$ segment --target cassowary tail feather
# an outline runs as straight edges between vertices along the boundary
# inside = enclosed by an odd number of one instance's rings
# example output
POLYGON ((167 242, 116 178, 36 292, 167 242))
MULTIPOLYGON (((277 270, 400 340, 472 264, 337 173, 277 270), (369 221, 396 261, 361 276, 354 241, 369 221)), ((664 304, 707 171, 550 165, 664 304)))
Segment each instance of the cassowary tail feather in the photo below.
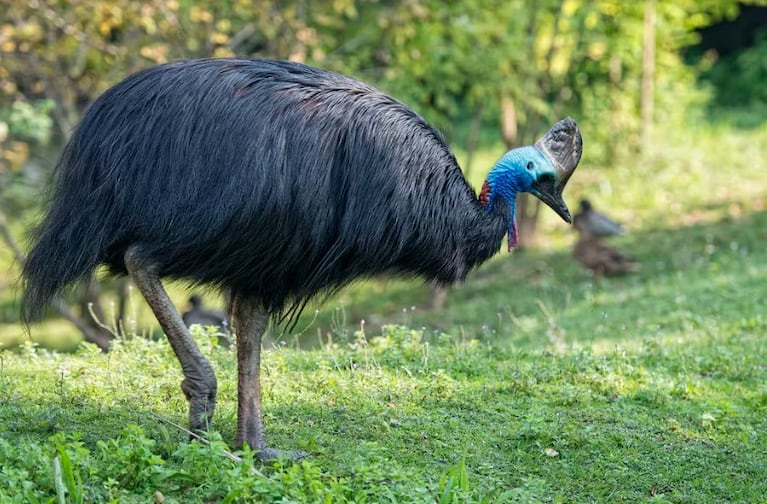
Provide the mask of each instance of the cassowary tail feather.
POLYGON ((104 206, 96 202, 101 197, 99 188, 91 186, 88 181, 75 178, 70 174, 82 172, 73 168, 73 164, 82 162, 82 158, 76 153, 79 139, 76 133, 67 146, 55 170, 55 180, 49 200, 46 218, 32 234, 32 246, 22 270, 23 292, 21 303, 22 320, 26 326, 40 317, 45 307, 60 292, 68 286, 90 274, 100 262, 105 238, 103 234, 103 222, 110 217, 103 212, 104 206))

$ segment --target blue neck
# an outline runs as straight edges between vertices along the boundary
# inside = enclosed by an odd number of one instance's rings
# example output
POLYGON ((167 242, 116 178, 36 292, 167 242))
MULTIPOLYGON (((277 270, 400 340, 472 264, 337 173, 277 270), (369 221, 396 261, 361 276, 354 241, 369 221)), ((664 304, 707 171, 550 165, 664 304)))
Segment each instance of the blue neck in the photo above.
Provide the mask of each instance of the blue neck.
POLYGON ((487 179, 487 184, 489 187, 489 191, 487 195, 487 211, 492 213, 496 198, 502 198, 508 206, 509 214, 503 217, 508 218, 508 233, 509 251, 518 245, 518 237, 516 217, 516 202, 517 194, 522 191, 519 169, 514 150, 503 156, 488 174, 487 179))
POLYGON ((488 211, 492 211, 495 199, 502 196, 510 207, 512 216, 514 215, 515 205, 517 193, 519 192, 513 172, 506 166, 499 162, 488 174, 487 179, 490 189, 488 196, 488 211))

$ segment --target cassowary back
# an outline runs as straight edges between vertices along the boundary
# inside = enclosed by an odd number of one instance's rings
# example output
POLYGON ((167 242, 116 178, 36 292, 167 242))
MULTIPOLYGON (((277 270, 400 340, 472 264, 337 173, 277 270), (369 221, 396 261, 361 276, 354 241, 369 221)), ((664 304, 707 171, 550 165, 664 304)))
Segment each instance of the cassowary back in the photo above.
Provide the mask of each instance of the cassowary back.
POLYGON ((31 319, 58 290, 104 263, 117 273, 125 273, 123 257, 128 245, 137 244, 158 266, 160 276, 216 284, 261 300, 272 313, 298 308, 315 293, 338 288, 354 278, 392 270, 447 282, 463 278, 471 267, 497 251, 506 225, 501 218, 484 212, 440 135, 408 108, 371 87, 350 78, 293 63, 254 59, 180 61, 135 74, 105 93, 90 107, 66 148, 57 170, 57 180, 48 216, 39 230, 25 268, 25 315, 31 319))

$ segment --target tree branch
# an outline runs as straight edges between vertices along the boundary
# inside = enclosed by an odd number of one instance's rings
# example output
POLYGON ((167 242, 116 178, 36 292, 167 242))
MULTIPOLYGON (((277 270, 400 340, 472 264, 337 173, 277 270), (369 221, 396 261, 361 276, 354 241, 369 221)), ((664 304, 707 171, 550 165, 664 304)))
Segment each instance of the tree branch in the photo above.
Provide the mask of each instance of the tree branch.
POLYGON ((23 266, 26 262, 26 258, 17 243, 13 238, 8 228, 6 218, 4 212, 0 209, 0 235, 6 244, 13 253, 16 260, 23 266))

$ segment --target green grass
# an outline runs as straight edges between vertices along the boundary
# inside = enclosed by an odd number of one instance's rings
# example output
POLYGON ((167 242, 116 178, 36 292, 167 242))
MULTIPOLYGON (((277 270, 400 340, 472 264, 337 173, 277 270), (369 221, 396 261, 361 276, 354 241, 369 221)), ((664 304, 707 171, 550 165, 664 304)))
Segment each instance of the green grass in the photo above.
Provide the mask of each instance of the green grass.
POLYGON ((219 405, 213 426, 213 447, 187 442, 184 435, 158 419, 156 415, 184 424, 186 405, 177 387, 181 377, 167 344, 138 339, 123 343, 107 356, 86 349, 75 355, 53 354, 31 348, 3 355, 0 388, 4 399, 0 414, 0 469, 8 485, 0 490, 1 502, 33 502, 54 495, 53 461, 58 446, 68 453, 88 501, 147 502, 159 491, 167 502, 248 502, 257 497, 267 502, 636 502, 640 501, 701 502, 757 502, 767 493, 767 408, 765 323, 745 320, 733 327, 692 329, 683 337, 657 335, 636 340, 631 351, 619 345, 601 354, 588 351, 519 351, 442 335, 427 344, 423 332, 390 326, 381 337, 314 351, 279 349, 268 353, 264 361, 266 424, 273 445, 306 449, 313 456, 302 463, 262 468, 265 478, 249 474, 251 462, 235 463, 223 457, 224 442, 233 439, 235 423, 236 371, 231 353, 205 345, 221 377, 219 405))
MULTIPOLYGON (((675 134, 676 142, 644 158, 605 169, 589 166, 587 157, 565 195, 573 205, 583 195, 628 225, 630 233, 614 242, 640 259, 641 273, 616 279, 593 279, 568 256, 573 234, 550 214, 543 220, 543 238, 537 248, 497 256, 450 292, 443 311, 423 310, 428 290, 417 282, 387 279, 356 283, 301 319, 295 333, 271 335, 275 345, 264 357, 264 401, 268 438, 277 448, 300 448, 313 454, 307 461, 262 467, 246 452, 239 464, 222 455, 234 435, 236 412, 235 355, 197 334, 218 372, 220 395, 208 445, 187 442, 186 435, 160 418, 184 425, 187 406, 178 386, 182 375, 166 342, 134 338, 121 342, 106 356, 87 346, 70 355, 50 352, 19 336, 20 348, 0 354, 0 502, 51 502, 59 494, 75 502, 169 502, 763 502, 767 491, 767 290, 767 184, 765 131, 706 130, 675 134)), ((146 310, 136 301, 137 331, 156 331, 146 310)), ((46 331, 51 342, 69 329, 51 319, 46 331)), ((21 335, 19 326, 8 320, 0 334, 21 335)), ((488 149, 477 164, 489 164, 497 155, 488 149)), ((173 297, 183 301, 184 289, 173 286, 173 297)), ((14 304, 7 288, 0 307, 14 304)), ((0 286, 12 285, 9 274, 0 286)))

